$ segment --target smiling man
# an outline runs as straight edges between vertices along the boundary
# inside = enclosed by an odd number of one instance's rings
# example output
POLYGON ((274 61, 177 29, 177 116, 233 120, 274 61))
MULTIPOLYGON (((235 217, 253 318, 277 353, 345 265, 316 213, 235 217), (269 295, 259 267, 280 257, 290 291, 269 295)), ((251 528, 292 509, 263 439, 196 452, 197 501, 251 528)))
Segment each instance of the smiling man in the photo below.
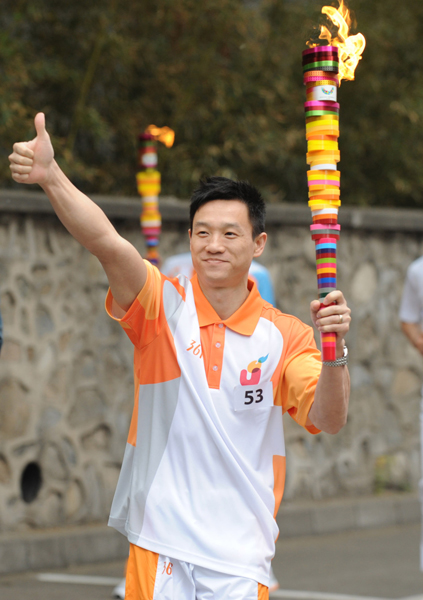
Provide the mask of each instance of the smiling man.
POLYGON ((194 269, 200 279, 203 293, 222 319, 228 318, 239 308, 249 295, 247 282, 249 269, 253 258, 262 255, 268 235, 263 231, 265 210, 264 204, 256 190, 247 184, 240 182, 236 183, 225 178, 215 177, 205 183, 193 194, 190 210, 190 245, 194 269), (257 205, 261 207, 263 212, 260 222, 253 227, 249 213, 249 204, 257 211, 257 205), (230 197, 224 200, 214 198, 215 196, 230 197), (235 199, 241 195, 246 198, 242 200, 235 199))
POLYGON ((120 476, 108 523, 128 537, 130 546, 125 597, 131 600, 194 600, 225 599, 254 600, 267 598, 270 567, 278 531, 275 519, 283 493, 286 460, 281 416, 286 411, 308 431, 336 433, 346 421, 349 392, 349 380, 343 339, 349 327, 350 311, 340 290, 328 295, 322 308, 317 300, 311 303, 311 320, 320 331, 334 331, 337 335, 337 361, 322 365, 311 328, 292 316, 284 314, 262 299, 248 273, 252 259, 261 255, 268 239, 264 230, 265 205, 258 191, 248 183, 213 177, 201 183, 193 195, 190 210, 190 244, 195 273, 191 280, 185 277, 167 278, 141 257, 137 250, 118 234, 99 207, 73 186, 57 165, 44 121, 42 112, 35 117, 36 139, 15 144, 10 159, 13 178, 20 183, 38 183, 45 191, 56 212, 68 231, 101 261, 111 286, 105 303, 110 316, 120 323, 134 345, 134 410, 120 476))

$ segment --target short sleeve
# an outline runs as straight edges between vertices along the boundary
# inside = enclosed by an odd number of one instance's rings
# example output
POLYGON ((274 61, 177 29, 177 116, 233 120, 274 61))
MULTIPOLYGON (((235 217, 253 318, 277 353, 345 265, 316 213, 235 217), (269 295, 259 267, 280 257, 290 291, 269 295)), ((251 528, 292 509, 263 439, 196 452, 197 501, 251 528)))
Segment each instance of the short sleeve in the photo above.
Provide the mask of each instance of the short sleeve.
POLYGON ((277 390, 278 404, 282 404, 283 412, 288 412, 293 419, 311 433, 320 433, 318 429, 309 421, 308 416, 311 407, 314 401, 315 390, 320 374, 322 365, 320 353, 316 346, 312 329, 297 320, 291 330, 287 343, 287 347, 282 370, 281 381, 277 390))
POLYGON ((149 261, 144 261, 147 268, 147 278, 146 283, 129 309, 123 316, 119 315, 120 311, 115 302, 110 288, 106 298, 106 310, 110 317, 119 323, 133 343, 135 347, 140 348, 149 344, 159 334, 162 323, 161 313, 163 284, 162 276, 157 268, 152 265, 149 261))

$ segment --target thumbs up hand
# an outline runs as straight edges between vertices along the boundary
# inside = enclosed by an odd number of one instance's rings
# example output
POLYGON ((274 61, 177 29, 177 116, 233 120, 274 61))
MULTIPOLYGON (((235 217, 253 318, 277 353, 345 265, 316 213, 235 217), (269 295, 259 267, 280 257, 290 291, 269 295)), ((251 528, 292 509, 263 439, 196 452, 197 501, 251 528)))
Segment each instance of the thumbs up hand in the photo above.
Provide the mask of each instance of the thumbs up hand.
POLYGON ((45 128, 45 115, 42 113, 38 113, 35 118, 34 122, 37 134, 35 138, 28 142, 19 142, 14 144, 13 148, 13 152, 9 157, 11 173, 14 180, 19 183, 31 184, 36 183, 42 185, 47 182, 50 170, 54 162, 54 151, 50 139, 50 137, 45 128))

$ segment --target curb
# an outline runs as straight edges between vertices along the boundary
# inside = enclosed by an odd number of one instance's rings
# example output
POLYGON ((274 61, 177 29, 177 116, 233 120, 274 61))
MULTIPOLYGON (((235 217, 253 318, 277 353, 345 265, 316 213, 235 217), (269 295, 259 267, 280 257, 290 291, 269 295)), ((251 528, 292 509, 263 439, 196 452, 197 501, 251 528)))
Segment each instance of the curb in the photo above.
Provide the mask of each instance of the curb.
POLYGON ((116 531, 104 525, 79 525, 47 530, 35 530, 16 533, 0 534, 0 574, 44 569, 49 568, 61 568, 72 565, 124 559, 128 556, 128 543, 125 537, 116 531))
POLYGON ((419 523, 421 519, 421 511, 418 495, 414 493, 404 493, 388 495, 380 497, 372 497, 308 502, 304 503, 293 503, 285 502, 280 509, 276 519, 280 530, 280 538, 285 538, 336 533, 362 529, 419 523))
MULTIPOLYGON (((119 560, 124 560, 128 554, 128 542, 124 536, 104 524, 74 526, 45 530, 35 530, 0 534, 0 575, 33 570, 62 568, 72 565, 119 560)), ((281 532, 281 539, 292 537, 328 534, 364 529, 416 523, 420 522, 420 506, 417 494, 406 493, 379 497, 318 501, 296 503, 284 502, 277 516, 277 522, 281 532)))

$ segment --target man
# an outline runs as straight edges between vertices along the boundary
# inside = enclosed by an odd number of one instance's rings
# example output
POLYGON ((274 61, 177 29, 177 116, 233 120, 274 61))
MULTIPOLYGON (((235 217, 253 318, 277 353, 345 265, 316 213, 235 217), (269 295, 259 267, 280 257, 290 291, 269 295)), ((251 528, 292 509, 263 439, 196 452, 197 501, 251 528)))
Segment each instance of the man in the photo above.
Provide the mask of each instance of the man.
MULTIPOLYGON (((402 330, 412 345, 423 355, 423 333, 422 329, 423 317, 423 256, 416 260, 408 267, 399 314, 402 330)), ((420 490, 420 500, 423 517, 423 387, 420 408, 420 437, 421 463, 422 473, 419 486, 420 490)), ((423 572, 423 518, 422 520, 422 533, 420 547, 420 568, 423 572)))
MULTIPOLYGON (((173 255, 167 258, 163 263, 160 269, 163 274, 170 278, 176 277, 179 275, 184 275, 190 280, 194 274, 191 252, 185 252, 173 255)), ((249 271, 249 276, 256 284, 261 297, 270 304, 275 305, 275 300, 272 281, 268 270, 256 261, 252 261, 249 271)), ((126 580, 126 575, 115 587, 112 593, 112 597, 120 600, 124 600, 125 596, 126 580)), ((269 593, 276 591, 280 586, 278 581, 274 574, 272 568, 270 568, 269 577, 269 593)))
POLYGON ((195 600, 235 598, 245 600, 267 599, 270 564, 278 531, 275 518, 283 492, 285 464, 282 412, 286 411, 313 434, 321 430, 335 434, 346 422, 349 393, 349 377, 344 356, 344 336, 349 329, 350 311, 340 290, 326 296, 322 309, 318 301, 311 302, 311 317, 318 330, 337 332, 336 361, 322 365, 311 328, 289 315, 284 315, 263 300, 247 274, 252 260, 262 254, 267 238, 264 228, 265 205, 259 193, 249 184, 211 177, 194 192, 190 208, 190 244, 195 274, 191 281, 184 277, 168 279, 141 257, 136 249, 118 234, 99 207, 77 190, 58 167, 41 112, 35 117, 36 139, 16 144, 10 158, 12 175, 16 182, 41 184, 57 214, 70 233, 101 261, 111 286, 105 303, 110 316, 120 322, 134 345, 135 406, 121 472, 109 523, 127 536, 130 542, 126 597, 130 600, 195 600))

